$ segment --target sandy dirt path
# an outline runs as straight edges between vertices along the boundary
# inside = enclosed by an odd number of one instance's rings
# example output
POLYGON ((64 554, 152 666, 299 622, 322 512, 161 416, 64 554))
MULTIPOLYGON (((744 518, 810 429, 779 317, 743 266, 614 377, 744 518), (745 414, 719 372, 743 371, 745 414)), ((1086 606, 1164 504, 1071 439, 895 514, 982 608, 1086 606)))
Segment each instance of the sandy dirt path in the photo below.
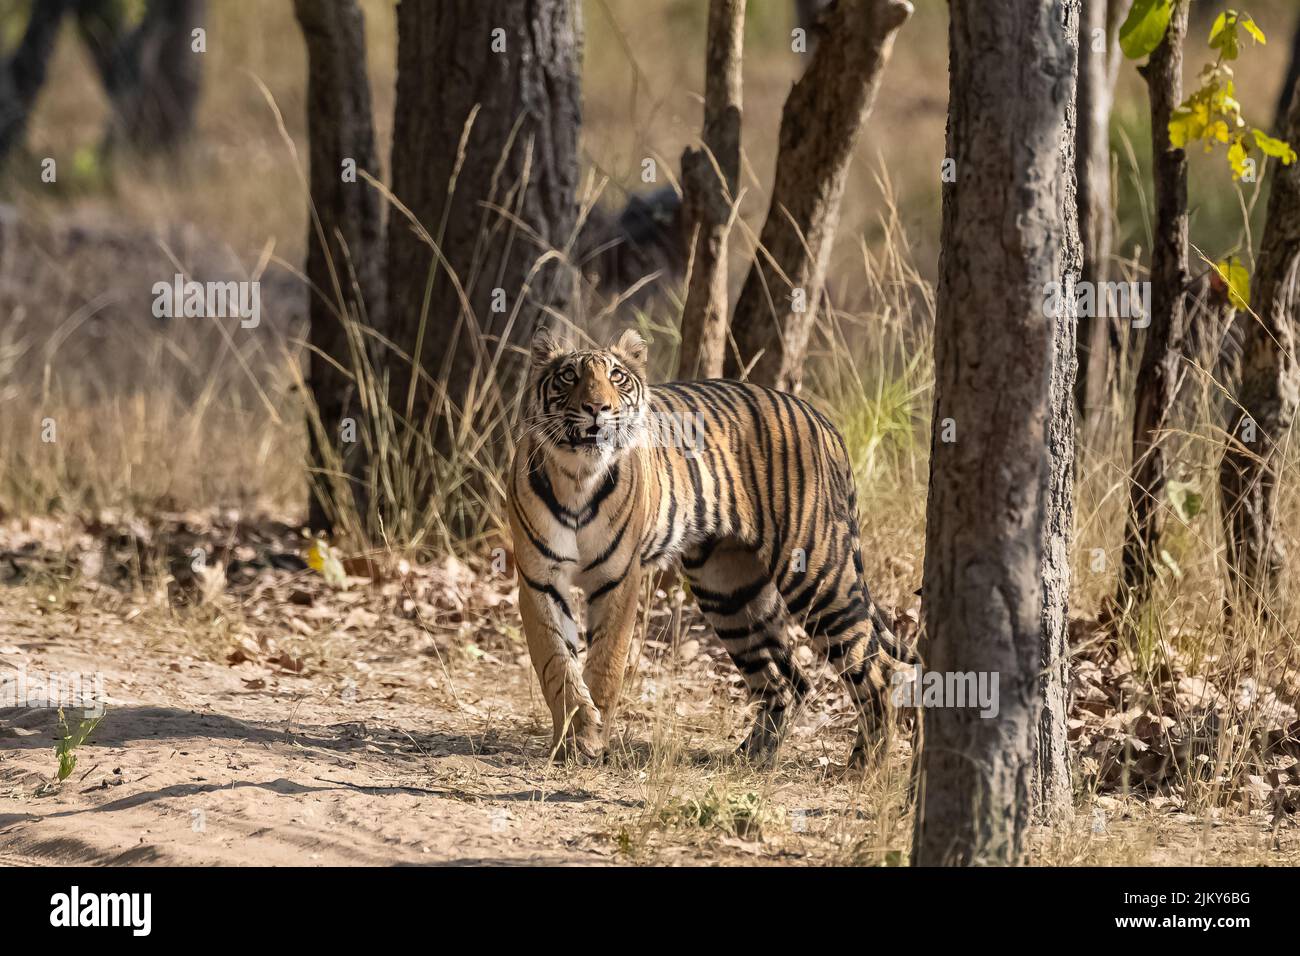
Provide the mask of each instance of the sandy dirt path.
MULTIPOLYGON (((731 743, 714 729, 719 711, 738 727, 744 713, 684 674, 671 709, 686 742, 675 757, 687 767, 666 784, 649 765, 655 718, 630 704, 619 756, 603 767, 557 767, 548 760, 549 727, 524 658, 503 661, 489 652, 450 671, 428 656, 369 655, 355 676, 340 683, 336 674, 294 674, 257 660, 232 664, 179 652, 129 607, 110 611, 88 606, 42 612, 37 589, 0 589, 0 675, 101 674, 108 697, 106 716, 77 752, 77 768, 63 783, 55 782, 59 713, 49 706, 0 708, 0 861, 10 864, 255 864, 602 863, 638 861, 637 845, 666 793, 753 786, 793 809, 794 824, 782 818, 781 839, 741 840, 723 830, 690 832, 652 854, 657 862, 778 861, 821 858, 844 842, 828 833, 838 819, 859 820, 851 790, 834 777, 829 759, 811 754, 828 746, 806 729, 803 755, 777 774, 751 774, 726 760, 731 743)), ((632 689, 652 711, 665 675, 646 673, 632 689)), ((700 677, 727 663, 699 655, 700 677)), ((831 735, 836 755, 849 741, 847 727, 831 735)), ((73 727, 81 712, 67 713, 73 727)))
MULTIPOLYGON (((479 594, 459 567, 459 585, 435 574, 426 590, 351 582, 344 590, 331 589, 310 572, 265 571, 196 605, 44 571, 0 584, 0 687, 21 675, 100 674, 107 697, 106 715, 77 753, 75 771, 56 782, 59 712, 48 706, 0 706, 0 864, 382 865, 435 864, 897 864, 906 860, 911 824, 905 813, 907 743, 899 741, 887 768, 866 781, 841 772, 853 728, 850 705, 834 684, 824 684, 793 734, 775 771, 756 771, 729 759, 747 724, 741 680, 718 647, 670 607, 648 625, 649 639, 627 686, 611 761, 596 767, 555 766, 548 760, 549 719, 537 693, 507 586, 479 594)), ((1217 820, 1102 796, 1081 808, 1074 823, 1036 836, 1036 863, 1300 863, 1300 829, 1289 819, 1274 827, 1263 812, 1217 820)))

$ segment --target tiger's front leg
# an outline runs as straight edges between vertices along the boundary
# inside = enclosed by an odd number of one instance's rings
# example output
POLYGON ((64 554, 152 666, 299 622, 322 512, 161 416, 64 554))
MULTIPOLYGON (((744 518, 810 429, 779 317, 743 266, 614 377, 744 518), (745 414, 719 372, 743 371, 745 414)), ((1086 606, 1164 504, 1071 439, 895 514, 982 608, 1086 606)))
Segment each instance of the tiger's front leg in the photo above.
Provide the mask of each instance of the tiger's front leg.
POLYGON ((627 668, 631 644, 635 627, 641 576, 640 564, 634 558, 620 578, 605 582, 588 592, 588 631, 590 642, 584 674, 585 682, 602 717, 604 726, 602 744, 607 745, 627 668))
POLYGON ((602 753, 604 745, 600 714, 580 671, 578 659, 578 628, 568 601, 567 585, 560 581, 540 581, 521 574, 519 600, 523 626, 531 658, 553 721, 552 748, 556 756, 593 759, 602 753))

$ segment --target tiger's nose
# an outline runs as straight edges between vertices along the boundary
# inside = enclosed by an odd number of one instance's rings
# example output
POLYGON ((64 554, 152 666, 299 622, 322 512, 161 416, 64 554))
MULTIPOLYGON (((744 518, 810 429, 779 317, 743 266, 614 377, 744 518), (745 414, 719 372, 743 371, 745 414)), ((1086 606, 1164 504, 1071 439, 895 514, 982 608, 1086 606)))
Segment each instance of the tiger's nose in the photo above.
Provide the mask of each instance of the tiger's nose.
POLYGON ((611 412, 611 405, 598 401, 583 401, 583 407, 590 412, 593 418, 599 418, 601 414, 611 412))

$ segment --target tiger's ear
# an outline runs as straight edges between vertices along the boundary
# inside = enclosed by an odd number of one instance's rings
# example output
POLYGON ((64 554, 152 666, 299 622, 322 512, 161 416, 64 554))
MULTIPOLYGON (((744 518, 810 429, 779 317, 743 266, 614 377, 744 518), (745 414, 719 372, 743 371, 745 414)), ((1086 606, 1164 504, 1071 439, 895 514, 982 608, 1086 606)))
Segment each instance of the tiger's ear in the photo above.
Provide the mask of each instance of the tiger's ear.
POLYGON ((634 329, 627 329, 622 334, 612 349, 638 374, 645 375, 648 353, 648 346, 640 334, 634 329))
POLYGON ((564 353, 564 348, 559 343, 551 329, 540 325, 534 332, 531 345, 531 363, 533 368, 543 368, 556 358, 564 353))

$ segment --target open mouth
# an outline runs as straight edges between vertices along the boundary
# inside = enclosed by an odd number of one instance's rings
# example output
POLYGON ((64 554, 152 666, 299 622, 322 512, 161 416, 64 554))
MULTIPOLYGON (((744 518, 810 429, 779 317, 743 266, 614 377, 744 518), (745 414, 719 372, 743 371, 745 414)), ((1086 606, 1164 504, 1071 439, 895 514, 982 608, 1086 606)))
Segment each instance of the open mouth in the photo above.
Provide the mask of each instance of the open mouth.
POLYGON ((591 448, 598 445, 602 429, 596 425, 591 425, 584 429, 575 430, 570 433, 567 443, 574 447, 584 447, 591 448))

